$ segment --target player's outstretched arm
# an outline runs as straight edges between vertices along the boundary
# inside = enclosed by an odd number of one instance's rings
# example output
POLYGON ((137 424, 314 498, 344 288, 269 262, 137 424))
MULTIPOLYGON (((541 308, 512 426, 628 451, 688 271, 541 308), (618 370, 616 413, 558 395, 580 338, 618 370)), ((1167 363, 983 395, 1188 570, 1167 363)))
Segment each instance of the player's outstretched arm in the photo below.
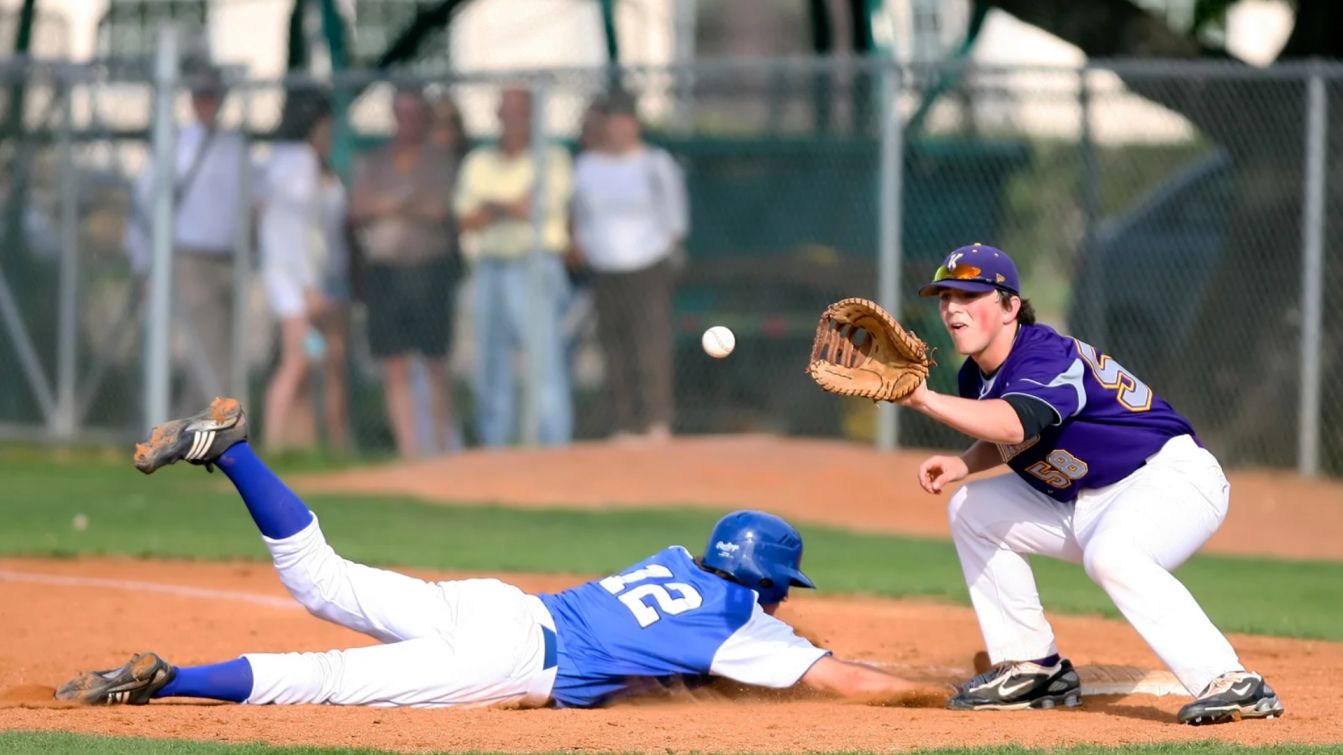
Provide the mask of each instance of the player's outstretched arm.
POLYGON ((1020 417, 1012 405, 1002 399, 975 400, 944 394, 926 388, 926 384, 898 404, 920 412, 954 429, 977 439, 995 443, 1013 444, 1022 442, 1025 437, 1025 431, 1020 417))
POLYGON ((818 661, 802 676, 799 683, 813 689, 829 693, 847 699, 881 705, 926 706, 942 706, 948 697, 940 689, 908 680, 869 666, 825 656, 818 661))

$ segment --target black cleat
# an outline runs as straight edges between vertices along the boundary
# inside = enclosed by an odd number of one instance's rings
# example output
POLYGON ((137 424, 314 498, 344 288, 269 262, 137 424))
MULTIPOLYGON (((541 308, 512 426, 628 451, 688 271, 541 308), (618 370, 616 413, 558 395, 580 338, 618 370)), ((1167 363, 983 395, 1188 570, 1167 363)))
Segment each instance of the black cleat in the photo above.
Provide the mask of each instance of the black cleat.
POLYGON ((55 694, 55 699, 75 701, 88 705, 143 705, 148 703, 152 696, 176 677, 176 669, 155 654, 147 652, 134 655, 125 665, 116 669, 86 672, 61 686, 55 694))
POLYGON ((1241 670, 1225 673, 1211 681, 1195 700, 1181 708, 1178 715, 1179 722, 1196 725, 1230 722, 1246 718, 1274 718, 1283 714, 1284 708, 1278 696, 1259 674, 1241 670))
POLYGON ((985 710, 1048 709, 1058 707, 1078 707, 1081 703, 1080 680, 1070 661, 1064 658, 1050 668, 1028 661, 1000 663, 962 685, 958 693, 948 700, 947 707, 956 710, 985 710))
POLYGON ((162 467, 183 460, 207 467, 207 471, 213 471, 212 463, 232 445, 247 439, 247 425, 245 416, 238 401, 232 398, 216 397, 206 410, 187 418, 171 420, 154 427, 148 439, 135 447, 134 464, 143 473, 150 474, 162 467))

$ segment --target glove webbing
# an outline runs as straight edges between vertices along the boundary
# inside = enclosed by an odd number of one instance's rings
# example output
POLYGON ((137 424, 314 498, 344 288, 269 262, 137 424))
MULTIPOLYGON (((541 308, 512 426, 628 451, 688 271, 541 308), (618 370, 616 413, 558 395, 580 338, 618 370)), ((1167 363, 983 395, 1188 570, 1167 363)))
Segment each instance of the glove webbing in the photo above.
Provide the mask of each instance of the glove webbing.
POLYGON ((814 342, 810 362, 815 362, 819 359, 853 369, 864 362, 870 350, 871 338, 866 330, 853 324, 839 324, 835 320, 827 318, 826 329, 814 342))

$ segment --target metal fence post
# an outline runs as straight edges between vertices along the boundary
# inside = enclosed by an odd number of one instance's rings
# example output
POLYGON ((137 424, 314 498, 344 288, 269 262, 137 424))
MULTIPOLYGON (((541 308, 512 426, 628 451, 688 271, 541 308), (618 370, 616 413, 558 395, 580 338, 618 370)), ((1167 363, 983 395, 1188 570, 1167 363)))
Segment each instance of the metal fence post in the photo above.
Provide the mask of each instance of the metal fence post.
POLYGON ((1078 188, 1084 224, 1080 253, 1083 267, 1086 296, 1084 326, 1086 339, 1103 351, 1110 351, 1106 290, 1103 266, 1096 243, 1096 234, 1099 221, 1098 172, 1092 123, 1092 99, 1087 66, 1083 65, 1078 71, 1079 143, 1079 167, 1078 188))
POLYGON ((1301 382, 1299 402, 1298 443, 1298 473, 1307 476, 1316 476, 1319 472, 1322 324, 1323 319, 1324 251, 1324 201, 1325 187, 1327 102, 1324 81, 1317 66, 1312 66, 1307 84, 1302 230, 1302 281, 1301 382))
POLYGON ((61 73, 62 120, 59 136, 60 238, 59 298, 57 368, 57 407, 51 418, 54 437, 63 440, 73 440, 76 423, 76 365, 77 353, 79 241, 78 216, 79 186, 75 173, 73 139, 73 75, 68 71, 61 73))
POLYGON ((249 318, 249 283, 251 279, 252 197, 252 181, 251 144, 249 127, 251 104, 251 87, 243 86, 240 90, 240 122, 239 131, 241 140, 239 192, 242 196, 237 204, 237 216, 233 255, 233 300, 231 338, 232 361, 228 379, 230 395, 235 397, 245 406, 249 404, 249 376, 246 350, 249 318))
MULTIPOLYGON (((880 74, 882 87, 879 192, 878 213, 879 232, 878 291, 879 303, 899 318, 901 269, 903 261, 902 236, 903 217, 902 208, 904 140, 903 125, 899 110, 901 71, 894 63, 881 66, 880 74)), ((899 412, 894 404, 883 402, 878 405, 876 444, 879 449, 890 450, 899 446, 899 412)))
MULTIPOLYGON (((532 111, 531 145, 534 168, 534 181, 531 206, 532 250, 528 264, 528 298, 529 318, 532 323, 541 323, 557 316, 556 312, 543 310, 543 304, 549 301, 544 290, 544 255, 548 254, 545 237, 549 143, 547 118, 549 85, 543 77, 531 85, 532 111)), ((541 386, 546 377, 542 373, 540 356, 543 346, 541 342, 547 331, 539 327, 528 327, 525 338, 526 362, 521 411, 521 440, 524 445, 536 445, 540 440, 540 414, 541 386)))
POLYGON ((174 215, 173 189, 176 176, 176 140, 174 114, 179 75, 178 36, 173 26, 165 25, 157 29, 158 44, 155 65, 155 107, 153 127, 154 185, 152 223, 152 259, 150 275, 150 305, 146 338, 145 425, 149 427, 168 419, 170 396, 170 337, 172 290, 172 258, 174 215))

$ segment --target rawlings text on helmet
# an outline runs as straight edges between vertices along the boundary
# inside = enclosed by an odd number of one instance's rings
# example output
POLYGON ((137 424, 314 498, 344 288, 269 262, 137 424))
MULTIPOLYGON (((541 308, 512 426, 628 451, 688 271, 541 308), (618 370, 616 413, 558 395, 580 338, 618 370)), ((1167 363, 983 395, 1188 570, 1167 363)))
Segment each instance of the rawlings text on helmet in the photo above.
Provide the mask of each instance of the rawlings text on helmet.
POLYGON ((815 584, 799 569, 803 547, 801 535, 782 518, 759 511, 738 511, 723 517, 711 532, 701 561, 705 566, 727 574, 741 584, 757 592, 762 605, 777 604, 785 598, 791 586, 813 588, 815 584))

